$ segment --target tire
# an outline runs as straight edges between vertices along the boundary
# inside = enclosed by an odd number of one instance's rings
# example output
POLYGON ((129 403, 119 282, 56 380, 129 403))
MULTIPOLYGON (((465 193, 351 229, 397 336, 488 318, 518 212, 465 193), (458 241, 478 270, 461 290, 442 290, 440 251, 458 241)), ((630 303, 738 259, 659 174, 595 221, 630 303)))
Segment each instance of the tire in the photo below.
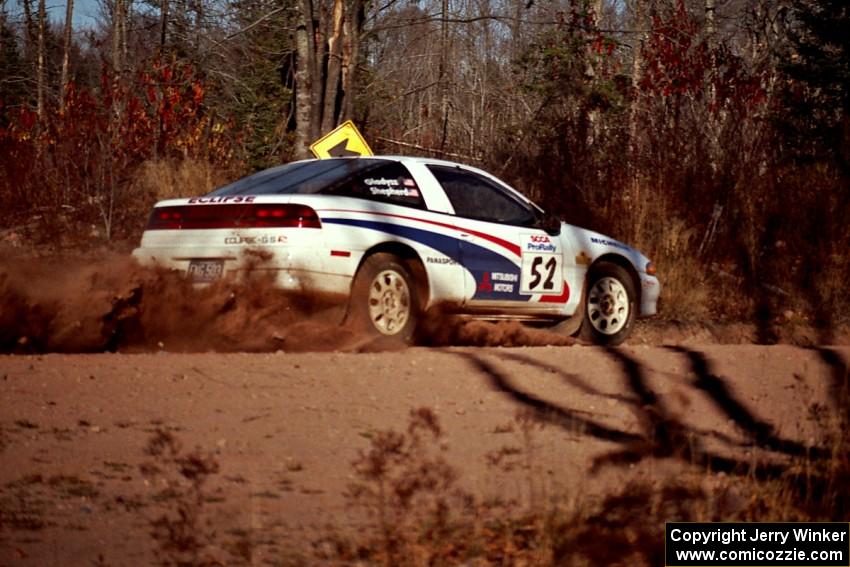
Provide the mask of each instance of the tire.
POLYGON ((634 281, 628 272, 621 266, 606 262, 600 262, 589 270, 586 292, 583 301, 583 319, 578 338, 597 344, 612 346, 620 344, 627 339, 632 330, 636 316, 637 298, 634 281))
POLYGON ((349 302, 348 321, 355 329, 377 337, 397 339, 407 342, 411 342, 417 323, 419 306, 414 279, 400 258, 388 253, 377 253, 368 257, 362 264, 355 277, 349 302))

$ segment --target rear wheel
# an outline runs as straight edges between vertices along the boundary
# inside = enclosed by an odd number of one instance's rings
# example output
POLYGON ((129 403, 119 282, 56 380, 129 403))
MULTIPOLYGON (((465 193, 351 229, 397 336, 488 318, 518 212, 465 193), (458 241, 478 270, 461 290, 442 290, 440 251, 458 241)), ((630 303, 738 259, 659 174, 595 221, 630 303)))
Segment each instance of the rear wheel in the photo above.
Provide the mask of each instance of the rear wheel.
POLYGON ((358 329, 377 336, 396 338, 408 342, 412 337, 416 326, 418 306, 413 278, 401 259, 394 255, 386 253, 376 253, 366 259, 355 276, 349 307, 350 320, 358 329))
POLYGON ((622 343, 630 334, 635 321, 636 309, 636 294, 634 281, 626 270, 621 266, 606 262, 601 262, 590 269, 588 276, 588 283, 583 305, 584 317, 580 331, 580 338, 602 345, 616 345, 622 343))

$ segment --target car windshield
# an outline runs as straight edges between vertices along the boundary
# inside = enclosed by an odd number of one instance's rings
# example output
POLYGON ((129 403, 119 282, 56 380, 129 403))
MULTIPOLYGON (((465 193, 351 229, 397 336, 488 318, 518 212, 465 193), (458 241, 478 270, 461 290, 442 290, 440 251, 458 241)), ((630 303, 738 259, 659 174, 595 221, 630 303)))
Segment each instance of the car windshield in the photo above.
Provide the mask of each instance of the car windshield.
POLYGON ((347 159, 324 159, 291 163, 258 172, 217 189, 208 195, 210 196, 284 194, 312 194, 319 193, 345 182, 358 173, 367 171, 391 162, 386 160, 370 159, 347 159))

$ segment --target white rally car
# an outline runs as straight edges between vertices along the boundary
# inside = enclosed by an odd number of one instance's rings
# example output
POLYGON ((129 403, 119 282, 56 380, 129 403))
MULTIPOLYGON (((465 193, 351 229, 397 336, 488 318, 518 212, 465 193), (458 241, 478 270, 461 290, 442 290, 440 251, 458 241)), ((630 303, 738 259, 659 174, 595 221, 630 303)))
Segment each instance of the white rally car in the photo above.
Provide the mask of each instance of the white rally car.
POLYGON ((484 171, 451 162, 424 158, 376 156, 299 161, 261 171, 199 197, 162 201, 155 206, 135 257, 144 263, 153 262, 184 271, 199 284, 241 274, 250 253, 260 247, 271 254, 265 267, 274 271, 277 284, 284 289, 341 294, 348 298, 347 320, 362 323, 373 333, 411 339, 419 314, 440 304, 462 314, 489 319, 512 319, 553 326, 558 330, 604 344, 619 344, 629 335, 636 317, 655 315, 660 288, 653 264, 638 251, 613 239, 554 219, 518 192, 484 171))

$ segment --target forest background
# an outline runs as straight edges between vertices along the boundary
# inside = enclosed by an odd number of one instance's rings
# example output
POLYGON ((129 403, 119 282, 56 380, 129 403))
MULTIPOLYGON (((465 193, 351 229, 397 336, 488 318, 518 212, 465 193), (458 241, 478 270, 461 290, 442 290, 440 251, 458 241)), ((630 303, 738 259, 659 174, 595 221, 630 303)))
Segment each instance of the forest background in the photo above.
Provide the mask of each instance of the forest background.
POLYGON ((46 0, 0 0, 0 237, 6 244, 51 249, 137 241, 155 200, 203 193, 222 183, 261 168, 307 156, 309 143, 347 118, 355 121, 376 153, 426 155, 461 161, 493 172, 569 222, 605 232, 638 247, 656 261, 663 286, 662 318, 684 322, 756 321, 761 342, 776 341, 776 326, 799 323, 818 330, 818 342, 827 342, 849 319, 850 241, 850 7, 841 0, 98 0, 96 18, 75 29, 73 0, 63 6, 65 21, 49 18, 46 0))

